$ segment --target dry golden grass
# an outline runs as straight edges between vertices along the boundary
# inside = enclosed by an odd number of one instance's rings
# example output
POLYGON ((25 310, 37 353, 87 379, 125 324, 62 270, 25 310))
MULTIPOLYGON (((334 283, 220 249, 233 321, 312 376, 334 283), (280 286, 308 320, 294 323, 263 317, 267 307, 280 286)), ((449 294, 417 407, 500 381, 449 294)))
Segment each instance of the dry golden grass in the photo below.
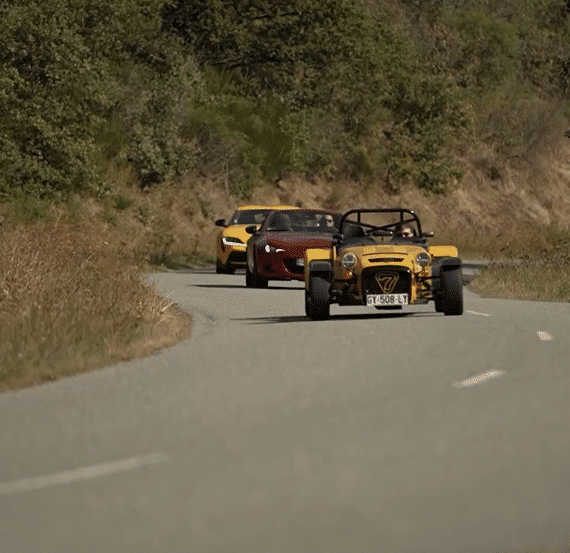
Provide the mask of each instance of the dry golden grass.
POLYGON ((470 289, 485 297, 492 297, 510 299, 563 302, 570 302, 570 263, 566 260, 559 260, 534 258, 532 259, 524 259, 520 262, 494 262, 478 274, 469 285, 470 289))
POLYGON ((0 232, 0 371, 0 391, 54 379, 121 360, 142 356, 181 339, 189 334, 190 318, 160 297, 155 290, 143 283, 132 256, 107 240, 99 233, 88 228, 77 230, 65 224, 39 224, 32 226, 21 226, 0 232))
POLYGON ((507 259, 492 261, 470 284, 471 289, 484 296, 512 299, 564 302, 570 302, 570 231, 550 226, 539 233, 542 243, 537 238, 527 241, 526 252, 524 248, 524 234, 518 237, 513 236, 512 242, 518 249, 512 249, 507 259))

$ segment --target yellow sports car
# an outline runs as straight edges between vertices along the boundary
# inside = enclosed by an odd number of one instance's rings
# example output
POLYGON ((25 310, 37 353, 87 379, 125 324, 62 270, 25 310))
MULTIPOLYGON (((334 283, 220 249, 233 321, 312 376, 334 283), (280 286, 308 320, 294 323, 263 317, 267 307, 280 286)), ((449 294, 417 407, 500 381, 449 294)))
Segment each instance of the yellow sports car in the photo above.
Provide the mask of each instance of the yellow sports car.
POLYGON ((341 305, 359 305, 381 309, 400 309, 405 305, 428 303, 434 301, 436 311, 448 315, 461 315, 463 311, 463 294, 462 263, 455 246, 429 246, 426 240, 434 234, 422 232, 420 220, 413 211, 400 208, 390 209, 353 209, 343 215, 339 225, 339 232, 330 248, 313 248, 306 251, 304 263, 305 271, 305 310, 308 317, 314 320, 328 319, 330 315, 330 304, 335 303, 341 305))
POLYGON ((246 246, 248 239, 252 236, 245 231, 246 226, 255 225, 260 226, 271 211, 279 209, 299 209, 294 206, 272 206, 246 205, 238 208, 228 220, 222 219, 215 220, 215 225, 222 227, 216 239, 216 273, 233 274, 236 268, 245 268, 246 264, 246 246))

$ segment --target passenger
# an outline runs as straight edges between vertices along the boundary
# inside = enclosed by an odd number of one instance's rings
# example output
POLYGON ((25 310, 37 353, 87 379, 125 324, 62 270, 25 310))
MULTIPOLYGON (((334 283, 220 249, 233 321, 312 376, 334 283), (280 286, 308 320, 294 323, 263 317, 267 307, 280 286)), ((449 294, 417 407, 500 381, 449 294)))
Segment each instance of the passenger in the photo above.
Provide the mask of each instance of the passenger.
POLYGON ((333 216, 329 214, 324 214, 319 221, 318 226, 319 231, 323 231, 327 232, 334 228, 334 223, 333 216))

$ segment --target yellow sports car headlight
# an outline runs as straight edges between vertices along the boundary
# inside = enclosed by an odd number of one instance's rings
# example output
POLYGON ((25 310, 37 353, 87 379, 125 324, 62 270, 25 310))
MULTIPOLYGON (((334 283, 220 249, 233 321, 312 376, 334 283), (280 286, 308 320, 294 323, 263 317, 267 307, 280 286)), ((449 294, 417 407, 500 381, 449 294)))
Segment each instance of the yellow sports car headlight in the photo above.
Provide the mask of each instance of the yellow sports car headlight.
POLYGON ((351 253, 346 253, 343 257, 341 263, 344 269, 350 269, 355 266, 357 262, 357 258, 355 254, 351 253))
POLYGON ((234 237, 223 237, 222 239, 222 243, 227 246, 244 245, 244 243, 240 238, 234 237))
POLYGON ((427 253, 425 252, 421 252, 423 253, 419 253, 416 257, 416 264, 422 268, 428 266, 431 260, 431 256, 427 253))

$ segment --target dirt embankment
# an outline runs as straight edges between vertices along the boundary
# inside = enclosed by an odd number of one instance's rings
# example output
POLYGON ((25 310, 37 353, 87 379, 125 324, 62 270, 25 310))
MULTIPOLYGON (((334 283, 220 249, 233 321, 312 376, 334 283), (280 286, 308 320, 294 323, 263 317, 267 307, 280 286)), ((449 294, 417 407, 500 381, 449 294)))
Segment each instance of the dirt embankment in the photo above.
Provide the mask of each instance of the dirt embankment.
MULTIPOLYGON (((298 177, 291 177, 255 189, 251 200, 241 201, 229 194, 226 184, 206 179, 185 179, 174 185, 164 185, 143 193, 135 188, 122 191, 129 196, 130 206, 115 216, 118 221, 108 223, 109 231, 118 236, 124 247, 159 263, 166 259, 186 258, 195 254, 213 260, 215 237, 219 229, 214 224, 215 219, 228 217, 239 204, 293 204, 302 207, 328 207, 343 211, 354 207, 399 206, 415 210, 421 218, 424 229, 435 233, 434 243, 451 243, 458 246, 462 257, 467 258, 473 255, 500 256, 537 252, 547 244, 547 227, 570 230, 570 139, 561 132, 509 163, 489 164, 490 155, 468 153, 463 156, 464 175, 447 196, 427 196, 411 185, 392 195, 382 192, 380 185, 367 187, 350 181, 309 180, 298 177)), ((106 217, 100 204, 93 204, 92 220, 106 217)))
MULTIPOLYGON (((274 185, 256 189, 250 201, 241 203, 270 204, 288 203, 306 207, 329 207, 343 210, 363 206, 400 206, 415 210, 421 218, 425 229, 435 231, 435 241, 456 243, 467 253, 485 253, 489 255, 518 254, 526 249, 536 251, 545 245, 545 229, 551 225, 561 229, 570 229, 570 139, 562 134, 532 153, 527 153, 525 160, 518 160, 498 170, 480 166, 476 158, 464 157, 465 172, 461 180, 447 197, 427 196, 412 186, 402 189, 399 194, 391 195, 351 182, 317 180, 309 181, 299 178, 282 179, 274 185)), ((185 222, 195 234, 199 250, 212 252, 217 229, 212 225, 215 217, 227 217, 240 202, 228 197, 224 188, 205 183, 195 183, 194 192, 210 207, 211 218, 200 212, 185 222)))

